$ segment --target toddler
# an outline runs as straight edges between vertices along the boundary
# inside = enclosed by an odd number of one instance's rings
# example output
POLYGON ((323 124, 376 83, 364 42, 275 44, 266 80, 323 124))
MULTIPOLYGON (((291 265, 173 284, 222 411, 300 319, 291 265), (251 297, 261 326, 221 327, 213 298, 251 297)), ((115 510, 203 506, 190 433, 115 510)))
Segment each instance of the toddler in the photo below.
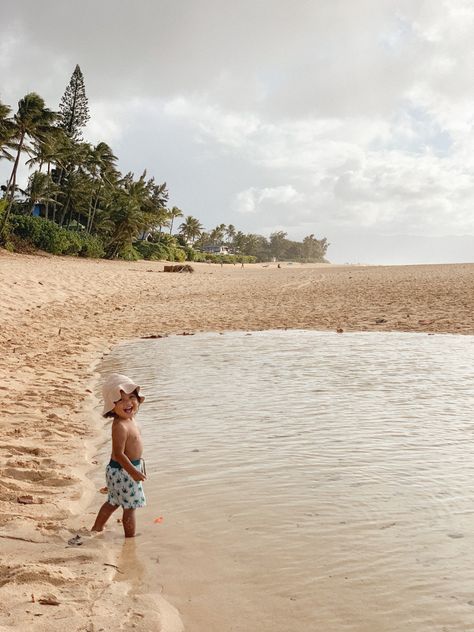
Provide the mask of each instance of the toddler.
POLYGON ((127 377, 119 374, 113 373, 108 377, 103 386, 104 407, 103 412, 103 417, 112 417, 112 450, 111 459, 106 468, 106 481, 108 492, 107 500, 100 509, 91 531, 103 531, 106 522, 120 505, 123 509, 122 525, 124 529, 125 537, 134 537, 136 528, 135 509, 145 506, 146 502, 143 490, 142 481, 146 480, 146 473, 142 457, 143 445, 139 429, 134 418, 144 397, 140 395, 140 387, 127 377))

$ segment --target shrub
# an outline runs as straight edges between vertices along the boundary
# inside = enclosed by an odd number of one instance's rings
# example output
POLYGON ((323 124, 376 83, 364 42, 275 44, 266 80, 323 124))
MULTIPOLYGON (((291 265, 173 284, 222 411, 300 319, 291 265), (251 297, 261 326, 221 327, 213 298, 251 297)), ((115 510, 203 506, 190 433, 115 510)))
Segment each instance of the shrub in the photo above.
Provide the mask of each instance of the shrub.
POLYGON ((68 255, 77 255, 80 253, 82 245, 81 240, 80 234, 76 232, 67 231, 66 240, 67 242, 64 247, 63 254, 68 255))
POLYGON ((179 245, 175 237, 167 233, 161 232, 163 233, 155 233, 151 238, 152 243, 160 244, 169 247, 176 247, 179 245))
POLYGON ((255 256, 231 254, 219 254, 202 252, 194 249, 188 246, 183 248, 186 255, 186 259, 189 261, 199 262, 222 263, 231 264, 242 263, 254 263, 257 261, 255 256))
POLYGON ((41 229, 41 223, 37 218, 15 215, 11 217, 12 232, 25 240, 30 241, 33 243, 37 242, 39 238, 41 229))
POLYGON ((136 261, 141 259, 140 253, 136 250, 134 246, 130 244, 130 245, 125 246, 116 254, 117 258, 129 261, 136 261))
POLYGON ((174 261, 181 262, 187 261, 186 260, 186 252, 181 248, 176 247, 173 249, 174 261))
POLYGON ((184 251, 186 255, 186 259, 189 261, 201 262, 205 261, 205 254, 192 248, 188 246, 184 248, 184 251))
POLYGON ((50 253, 57 255, 62 255, 60 254, 100 257, 104 255, 104 250, 102 242, 99 238, 83 233, 68 230, 59 226, 53 222, 42 218, 23 215, 13 215, 11 221, 11 229, 13 234, 38 248, 50 253))
POLYGON ((203 253, 194 251, 194 259, 188 259, 195 261, 204 261, 212 263, 224 263, 228 264, 245 263, 256 263, 256 256, 225 254, 203 253))
POLYGON ((184 262, 186 259, 186 253, 183 249, 171 244, 168 246, 161 242, 157 243, 145 241, 134 242, 133 246, 140 255, 143 258, 147 260, 162 260, 184 262))
POLYGON ((36 247, 56 255, 63 254, 67 249, 70 244, 68 237, 67 231, 48 220, 36 217, 20 215, 16 215, 11 219, 12 228, 12 232, 28 242, 32 243, 36 247))
POLYGON ((195 250, 189 246, 188 245, 188 250, 189 254, 187 254, 188 257, 188 261, 208 261, 207 257, 208 257, 209 253, 205 252, 201 252, 200 250, 195 250))
MULTIPOLYGON (((3 244, 4 249, 12 253, 15 252, 15 245, 11 240, 11 236, 9 235, 8 234, 7 238, 3 244)), ((2 243, 1 240, 0 243, 2 243)))
POLYGON ((102 258, 105 253, 104 245, 102 241, 98 236, 94 236, 86 234, 81 235, 81 249, 78 255, 82 257, 98 258, 102 258))
POLYGON ((147 260, 169 260, 170 252, 169 248, 163 244, 159 243, 155 243, 146 241, 138 241, 134 242, 133 246, 140 255, 143 258, 147 260))
POLYGON ((11 236, 11 226, 9 221, 5 219, 5 215, 7 207, 8 202, 5 198, 0 201, 0 242, 3 246, 9 250, 12 250, 13 247, 10 240, 11 236))

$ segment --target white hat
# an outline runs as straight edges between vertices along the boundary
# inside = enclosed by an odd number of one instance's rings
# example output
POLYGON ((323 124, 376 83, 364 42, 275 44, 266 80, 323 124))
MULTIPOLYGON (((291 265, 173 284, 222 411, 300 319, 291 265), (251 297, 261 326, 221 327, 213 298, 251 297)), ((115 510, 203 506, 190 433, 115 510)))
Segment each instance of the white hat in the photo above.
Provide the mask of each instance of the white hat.
POLYGON ((115 406, 115 403, 121 399, 121 391, 130 394, 135 391, 137 391, 139 403, 142 403, 145 398, 139 395, 140 387, 134 383, 131 379, 124 375, 113 373, 108 376, 102 388, 104 401, 103 416, 112 411, 115 406))

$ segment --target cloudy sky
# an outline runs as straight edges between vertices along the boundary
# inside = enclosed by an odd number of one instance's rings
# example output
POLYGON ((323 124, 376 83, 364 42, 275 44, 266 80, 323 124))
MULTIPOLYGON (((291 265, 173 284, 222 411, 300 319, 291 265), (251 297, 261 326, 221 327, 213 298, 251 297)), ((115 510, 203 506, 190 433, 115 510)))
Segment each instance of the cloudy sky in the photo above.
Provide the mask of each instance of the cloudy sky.
MULTIPOLYGON (((268 235, 275 230, 284 230, 295 240, 311 233, 331 241, 328 256, 332 262, 401 263, 474 261, 474 2, 467 0, 145 0, 83 0, 80 4, 61 0, 20 0, 3 5, 0 32, 0 99, 13 107, 26 92, 37 91, 55 110, 77 62, 83 71, 92 116, 84 138, 93 143, 103 140, 112 145, 122 171, 146 172, 169 185, 170 203, 199 218, 208 229, 222 222, 242 230, 268 235)), ((1 165, 0 177, 5 180, 7 166, 1 165)))

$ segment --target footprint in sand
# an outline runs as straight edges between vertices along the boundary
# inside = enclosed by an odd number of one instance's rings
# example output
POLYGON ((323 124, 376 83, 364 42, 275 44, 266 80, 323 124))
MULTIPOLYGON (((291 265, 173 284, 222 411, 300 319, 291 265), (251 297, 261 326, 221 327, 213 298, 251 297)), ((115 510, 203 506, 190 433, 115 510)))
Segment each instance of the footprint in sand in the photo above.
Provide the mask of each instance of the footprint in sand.
POLYGON ((38 482, 40 481, 45 484, 55 487, 63 487, 71 485, 78 481, 78 479, 70 476, 52 476, 50 471, 43 471, 31 469, 21 469, 8 467, 3 470, 3 475, 9 478, 31 482, 38 482))

